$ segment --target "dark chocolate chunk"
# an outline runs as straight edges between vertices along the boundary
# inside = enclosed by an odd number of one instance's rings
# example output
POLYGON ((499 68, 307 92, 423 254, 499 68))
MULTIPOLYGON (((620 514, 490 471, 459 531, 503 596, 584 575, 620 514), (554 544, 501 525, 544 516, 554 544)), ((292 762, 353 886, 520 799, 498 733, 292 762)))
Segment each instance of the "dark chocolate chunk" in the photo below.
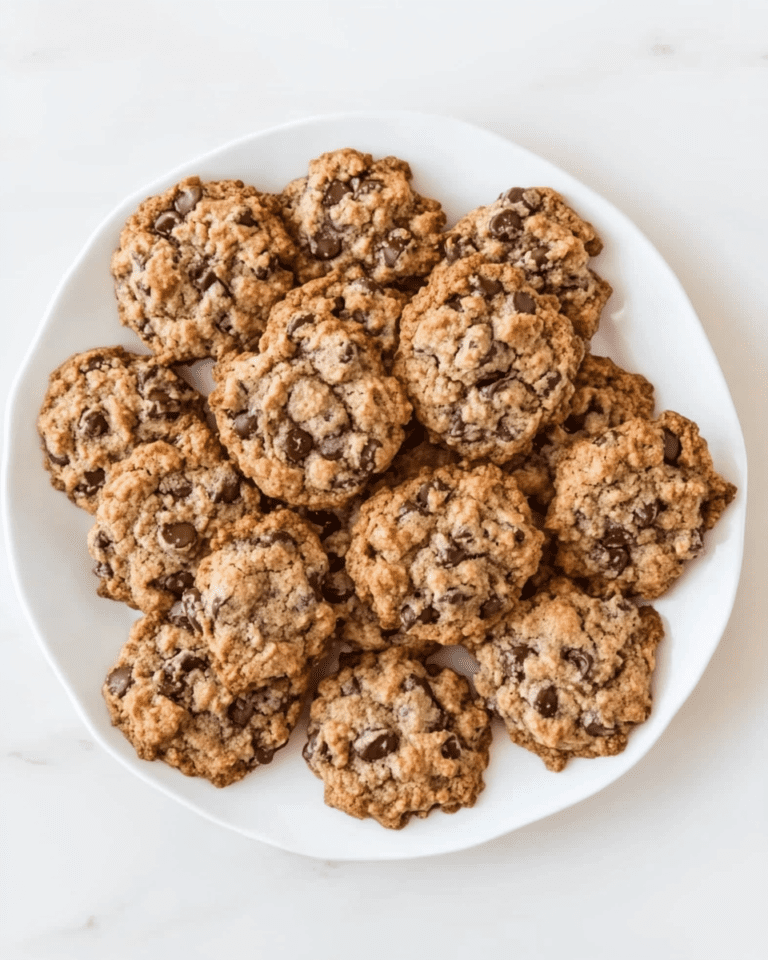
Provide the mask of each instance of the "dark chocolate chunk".
POLYGON ((193 524, 186 522, 177 522, 175 523, 165 524, 161 527, 160 534, 163 541, 168 545, 177 549, 184 549, 195 544, 197 540, 197 533, 193 524))
POLYGON ((194 577, 192 573, 188 571, 178 571, 178 572, 167 574, 152 581, 148 586, 168 592, 179 598, 194 585, 194 577))
POLYGON ((488 228, 490 235, 497 239, 508 241, 514 240, 522 228, 522 220, 518 214, 511 210, 504 210, 493 217, 489 223, 488 228))
POLYGON ((594 659, 591 654, 584 650, 576 648, 565 648, 561 653, 562 658, 573 665, 579 672, 582 679, 587 679, 594 663, 594 659))
POLYGON ((407 246, 408 240, 395 234, 390 234, 381 246, 381 252, 386 266, 391 268, 394 267, 400 255, 407 246))
POLYGON ((157 233, 166 236, 170 236, 171 232, 175 226, 181 222, 181 218, 175 211, 168 210, 161 213, 156 219, 154 223, 154 228, 157 233))
POLYGON ((286 437, 285 446, 285 452, 287 457, 291 462, 296 463, 302 462, 314 447, 314 442, 311 435, 299 427, 294 424, 289 429, 286 437))
POLYGON ((461 755, 461 746, 455 734, 451 734, 445 741, 441 748, 441 754, 443 758, 453 760, 458 759, 461 755))
POLYGON ((638 527, 642 529, 651 526, 659 514, 661 505, 659 501, 657 500, 647 504, 643 504, 634 511, 634 519, 638 527))
POLYGON ((183 217, 193 210, 202 197, 203 192, 201 185, 193 185, 178 193, 174 201, 174 206, 177 212, 183 217))
POLYGON ((254 757, 258 765, 265 765, 270 763, 274 757, 275 751, 274 749, 266 748, 262 747, 255 742, 253 743, 254 757))
POLYGON ((551 718, 557 713, 558 707, 558 697, 556 688, 553 686, 549 686, 542 689, 537 696, 534 704, 535 708, 540 715, 545 718, 551 718))
POLYGON ((240 496, 240 479, 236 476, 232 475, 225 478, 219 488, 213 493, 211 498, 214 503, 225 503, 230 504, 236 502, 240 496))
POLYGON ((311 314, 301 314, 301 315, 294 317, 290 320, 286 330, 288 336, 292 338, 301 326, 314 323, 315 317, 311 314))
POLYGON ((513 301, 515 309, 518 313, 527 314, 535 314, 536 310, 535 300, 529 294, 519 291, 514 294, 513 301))
POLYGON ((351 184, 335 179, 329 183, 324 192, 322 202, 325 207, 336 205, 348 194, 352 193, 352 189, 351 184))
POLYGON ((363 748, 359 753, 360 758, 367 762, 373 762, 382 759, 397 750, 399 745, 399 737, 394 731, 387 731, 378 735, 363 748))
POLYGON ((105 470, 98 468, 92 471, 86 471, 82 482, 76 488, 77 492, 81 493, 87 496, 92 496, 104 485, 106 477, 105 470))
POLYGON ((493 596, 487 600, 481 605, 479 613, 481 619, 488 619, 501 611, 504 606, 503 600, 497 596, 493 596))
POLYGON ((248 439, 254 435, 258 428, 258 416, 247 411, 244 411, 233 418, 233 431, 242 439, 248 439))
POLYGON ((329 260, 339 255, 342 248, 341 237, 331 228, 327 226, 318 231, 319 232, 310 238, 310 250, 313 256, 320 260, 329 260))
POLYGON ((118 697, 123 697, 129 688, 133 684, 132 669, 130 665, 123 665, 114 669, 107 677, 107 686, 111 694, 118 697))
POLYGON ((98 411, 85 411, 80 419, 80 425, 87 437, 93 439, 106 434, 109 432, 109 424, 104 414, 98 411))
POLYGON ((664 427, 664 462, 670 465, 676 465, 682 450, 682 446, 679 438, 673 432, 664 427))

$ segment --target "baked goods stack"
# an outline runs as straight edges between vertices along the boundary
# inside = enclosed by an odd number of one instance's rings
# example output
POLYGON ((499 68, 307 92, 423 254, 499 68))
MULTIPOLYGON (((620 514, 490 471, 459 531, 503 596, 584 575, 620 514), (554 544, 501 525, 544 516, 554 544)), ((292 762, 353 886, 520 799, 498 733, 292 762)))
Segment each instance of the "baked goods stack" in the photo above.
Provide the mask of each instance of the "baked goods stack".
POLYGON ((447 229, 441 203, 415 193, 408 163, 342 148, 311 161, 307 174, 273 195, 235 180, 204 182, 193 176, 141 204, 122 231, 112 265, 119 316, 152 355, 104 346, 69 358, 52 375, 37 423, 52 484, 95 518, 88 539, 100 595, 141 611, 103 686, 109 715, 144 760, 160 760, 223 788, 268 763, 288 740, 311 699, 303 758, 324 784, 328 805, 395 830, 437 808, 451 813, 476 803, 488 763, 493 715, 500 717, 511 739, 558 772, 571 759, 617 755, 650 712, 655 651, 664 634, 661 618, 648 603, 670 589, 736 492, 716 471, 695 423, 669 410, 654 418, 653 386, 589 349, 612 288, 589 265, 603 246, 595 231, 550 187, 512 188, 447 229), (438 662, 440 648, 463 645, 478 665, 471 679, 438 662), (214 389, 206 399, 185 380, 188 364, 213 360, 214 389))

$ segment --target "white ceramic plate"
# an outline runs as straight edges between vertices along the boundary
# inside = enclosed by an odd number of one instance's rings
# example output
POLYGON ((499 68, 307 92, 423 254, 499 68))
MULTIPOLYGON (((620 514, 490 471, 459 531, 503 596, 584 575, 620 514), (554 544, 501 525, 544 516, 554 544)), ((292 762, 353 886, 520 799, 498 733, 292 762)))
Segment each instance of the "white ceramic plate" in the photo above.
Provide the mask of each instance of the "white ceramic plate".
POLYGON ((8 414, 3 486, 5 518, 16 586, 39 641, 95 738, 137 775, 208 818, 243 834, 291 851, 333 860, 406 858, 453 851, 481 843, 578 802, 616 780, 645 754, 695 687, 721 636, 732 608, 741 565, 746 496, 746 459, 742 434, 726 383, 697 317, 675 276, 641 232, 607 201, 548 162, 491 133, 449 118, 407 113, 384 113, 311 119, 250 136, 176 169, 122 203, 96 231, 58 290, 14 388, 8 414), (632 734, 627 750, 618 757, 572 761, 562 774, 549 773, 537 757, 511 744, 497 725, 484 791, 474 809, 412 821, 403 832, 387 831, 372 821, 359 822, 322 804, 322 783, 309 773, 300 755, 303 738, 299 729, 271 764, 223 791, 162 764, 140 761, 122 735, 111 726, 99 689, 137 614, 122 605, 97 598, 85 539, 92 519, 51 487, 42 465, 35 424, 50 372, 71 354, 94 346, 118 344, 146 353, 118 321, 108 263, 123 223, 145 196, 163 191, 183 176, 196 173, 205 179, 239 178, 267 191, 278 191, 290 180, 305 173, 308 161, 322 152, 347 146, 409 160, 419 192, 441 199, 450 222, 511 186, 551 185, 597 228, 606 245, 595 267, 615 288, 592 349, 649 378, 656 386, 657 410, 673 409, 698 422, 720 472, 739 486, 739 495, 707 539, 705 552, 656 606, 663 617, 667 636, 660 647, 652 717, 632 734))

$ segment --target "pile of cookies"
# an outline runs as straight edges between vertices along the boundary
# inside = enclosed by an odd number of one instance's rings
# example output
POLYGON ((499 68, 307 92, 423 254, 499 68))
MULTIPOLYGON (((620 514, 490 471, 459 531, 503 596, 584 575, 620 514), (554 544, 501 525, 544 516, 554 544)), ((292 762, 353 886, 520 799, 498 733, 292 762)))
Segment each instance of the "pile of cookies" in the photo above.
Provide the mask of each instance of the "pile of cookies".
POLYGON ((88 540, 101 595, 142 611, 102 688, 111 718, 144 759, 158 759, 224 787, 264 764, 286 743, 309 696, 312 702, 304 756, 333 807, 396 829, 436 808, 450 813, 476 802, 488 762, 492 713, 502 718, 511 739, 560 771, 570 758, 616 755, 651 708, 650 682, 663 623, 648 603, 672 586, 736 491, 717 474, 695 423, 669 410, 654 419, 653 386, 589 350, 611 287, 589 265, 603 245, 594 230, 552 188, 512 188, 447 229, 440 203, 415 193, 408 163, 344 148, 310 161, 308 173, 274 196, 237 181, 204 182, 193 176, 141 204, 124 227, 112 263, 119 317, 152 352, 148 357, 111 346, 76 355, 52 374, 38 423, 52 484, 95 518, 88 540), (431 659, 443 646, 463 644, 480 665, 473 682, 431 659), (215 388, 206 399, 184 380, 185 365, 212 358, 215 388), (309 674, 322 661, 330 672, 312 692, 309 674))

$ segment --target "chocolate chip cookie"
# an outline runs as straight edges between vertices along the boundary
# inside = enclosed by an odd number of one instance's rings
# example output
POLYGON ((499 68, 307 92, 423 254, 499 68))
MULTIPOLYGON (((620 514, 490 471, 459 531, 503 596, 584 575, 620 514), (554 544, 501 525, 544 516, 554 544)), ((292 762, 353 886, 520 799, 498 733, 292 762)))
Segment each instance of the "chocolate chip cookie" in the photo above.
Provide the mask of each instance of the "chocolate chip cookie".
POLYGON ((308 686, 308 674, 283 676, 238 697, 226 688, 212 665, 209 650, 197 635, 153 615, 135 623, 113 669, 109 672, 102 690, 112 721, 133 745, 141 759, 164 761, 187 775, 204 777, 220 788, 240 780, 248 772, 271 761, 276 750, 284 745, 297 721, 308 686))
POLYGON ((162 441, 141 446, 114 468, 112 477, 104 489, 87 545, 96 565, 93 572, 99 577, 98 595, 127 603, 147 613, 167 613, 193 584, 199 562, 210 552, 212 538, 225 526, 246 515, 259 513, 260 494, 229 462, 207 428, 195 428, 182 435, 174 447, 162 441))
POLYGON ((263 339, 265 349, 257 354, 232 355, 215 366, 214 375, 218 387, 208 396, 223 442, 240 467, 269 496, 317 510, 343 505, 360 493, 373 474, 385 470, 403 440, 403 427, 412 412, 400 382, 385 374, 375 348, 363 331, 323 310, 312 314, 299 313, 287 324, 270 326, 263 339))
POLYGON ((530 509, 514 480, 490 464, 467 469, 449 466, 426 472, 391 489, 383 487, 362 506, 347 556, 347 568, 362 601, 371 605, 385 630, 401 630, 419 640, 433 640, 443 644, 471 643, 507 612, 519 597, 522 587, 538 566, 543 536, 533 525, 530 509))
POLYGON ((411 187, 412 173, 407 162, 390 156, 375 161, 371 155, 352 149, 343 149, 323 154, 309 163, 308 176, 292 181, 282 193, 285 223, 298 248, 297 273, 301 283, 337 269, 343 271, 354 265, 362 266, 371 279, 386 285, 402 283, 427 275, 440 257, 439 242, 446 217, 438 201, 419 196, 411 187))
POLYGON ((304 757, 314 773, 325 782, 325 803, 359 819, 371 817, 387 828, 401 829, 413 815, 423 819, 435 808, 447 813, 473 806, 484 786, 482 774, 487 764, 491 734, 488 713, 472 700, 468 681, 449 669, 429 668, 406 651, 393 649, 380 654, 343 654, 340 672, 321 681, 312 708, 304 757))
POLYGON ((272 678, 304 674, 325 652, 327 639, 334 630, 336 618, 331 606, 322 599, 321 586, 329 565, 317 537, 307 524, 289 510, 278 510, 263 517, 245 517, 216 536, 211 543, 211 553, 200 562, 195 578, 195 586, 180 599, 180 615, 204 636, 216 671, 228 689, 240 695, 272 678))
POLYGON ((104 485, 109 479, 113 465, 126 457, 140 444, 162 439, 172 442, 191 425, 204 423, 203 398, 171 370, 159 364, 154 358, 133 354, 119 347, 93 349, 73 356, 52 373, 38 420, 38 430, 45 454, 44 463, 51 476, 52 485, 65 493, 76 504, 91 513, 96 511, 104 485))
POLYGON ((271 307, 295 285, 292 265, 296 250, 285 230, 275 199, 238 180, 205 182, 191 176, 160 195, 146 199, 125 225, 111 263, 121 323, 135 331, 163 363, 183 362, 211 356, 216 357, 229 350, 253 349, 262 333, 271 307))
POLYGON ((571 320, 578 335, 589 341, 598 328, 601 312, 612 291, 610 285, 588 267, 589 258, 598 254, 602 248, 602 242, 591 225, 579 217, 553 189, 542 187, 525 188, 514 187, 501 194, 493 204, 480 207, 463 217, 446 235, 444 241, 444 256, 449 263, 479 252, 489 261, 509 263, 523 270, 527 281, 537 292, 557 296, 562 311, 571 320))
MULTIPOLYGON (((398 341, 398 329, 400 314, 409 297, 391 287, 383 287, 366 275, 362 268, 352 266, 344 274, 334 272, 298 287, 288 293, 285 298, 273 307, 270 316, 270 327, 284 327, 293 322, 297 316, 328 313, 361 329, 378 349, 386 367, 390 369, 398 341)), ((267 341, 262 341, 260 349, 267 349, 267 341)))
POLYGON ((590 598, 566 578, 558 578, 491 629, 486 640, 473 651, 481 667, 474 679, 475 687, 487 706, 501 717, 513 742, 539 755, 550 770, 561 771, 570 758, 609 756, 624 751, 631 730, 648 718, 651 708, 651 678, 655 663, 655 650, 663 635, 662 619, 651 606, 637 606, 617 594, 607 599, 590 598))
POLYGON ((556 494, 547 512, 546 525, 558 539, 557 564, 570 576, 588 579, 590 590, 602 594, 613 590, 650 600, 662 595, 682 573, 685 562, 696 557, 704 547, 704 532, 712 527, 735 494, 737 489, 715 472, 707 446, 695 423, 669 410, 653 421, 634 418, 591 439, 579 440, 570 447, 558 465, 555 480, 556 494))
POLYGON ((404 381, 417 416, 435 439, 470 459, 487 458, 500 464, 529 449, 534 435, 547 425, 563 419, 574 388, 574 379, 584 354, 584 342, 575 335, 571 322, 558 311, 556 299, 541 296, 526 282, 523 273, 510 265, 488 263, 480 254, 436 267, 428 283, 402 312, 400 346, 393 372, 404 381))

